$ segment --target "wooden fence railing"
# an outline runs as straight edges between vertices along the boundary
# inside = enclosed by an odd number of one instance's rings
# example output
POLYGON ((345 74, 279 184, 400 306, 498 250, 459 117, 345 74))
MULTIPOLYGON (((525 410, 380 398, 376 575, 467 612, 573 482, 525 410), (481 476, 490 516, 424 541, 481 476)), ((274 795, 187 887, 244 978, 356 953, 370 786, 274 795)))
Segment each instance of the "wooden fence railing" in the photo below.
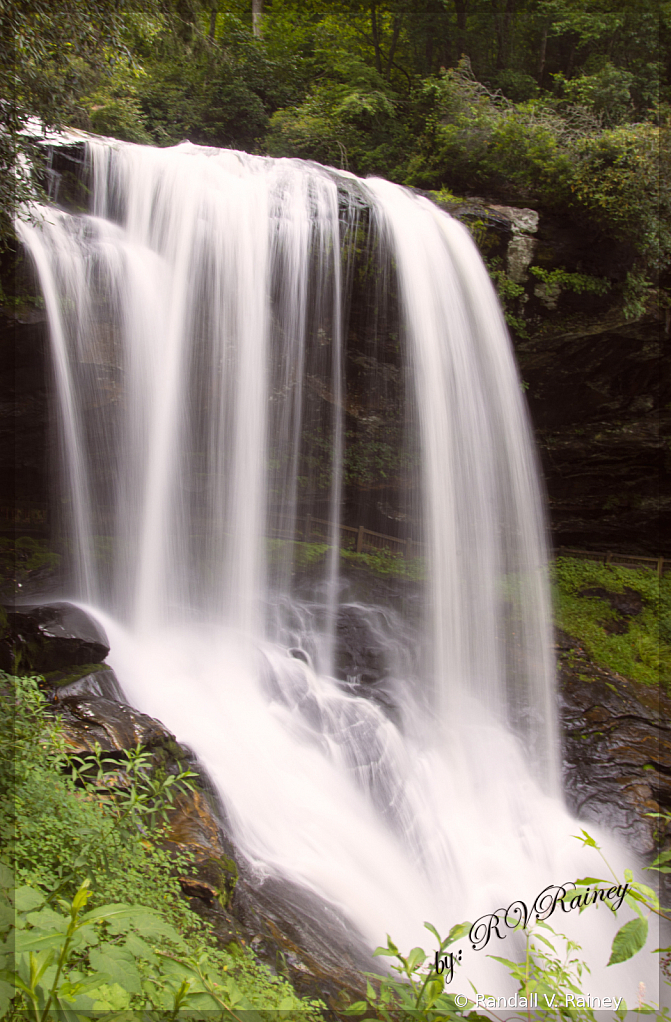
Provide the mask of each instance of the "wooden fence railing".
POLYGON ((622 554, 609 551, 605 552, 597 552, 561 546, 557 550, 557 554, 573 557, 593 560, 616 566, 637 568, 646 567, 656 571, 660 579, 665 572, 671 569, 671 559, 665 560, 662 556, 657 558, 631 554, 622 554))
POLYGON ((294 536, 282 535, 282 529, 277 529, 274 534, 279 538, 299 538, 306 542, 322 541, 330 542, 334 531, 338 531, 340 547, 357 553, 374 552, 383 548, 406 557, 415 557, 420 555, 425 544, 411 538, 404 539, 376 532, 362 526, 349 526, 338 523, 337 525, 331 522, 311 516, 297 521, 294 536))
POLYGON ((41 527, 46 526, 48 519, 48 509, 46 505, 34 504, 22 504, 18 506, 0 506, 0 527, 41 527))
MULTIPOLYGON (((426 544, 411 538, 404 539, 370 530, 362 525, 352 526, 334 523, 308 515, 295 521, 295 528, 289 528, 276 518, 275 524, 269 523, 268 536, 290 540, 300 539, 304 542, 330 542, 334 531, 338 531, 340 547, 360 554, 385 549, 408 558, 421 556, 426 544)), ((625 554, 608 551, 603 552, 560 546, 557 550, 557 554, 631 568, 644 567, 655 570, 660 578, 671 569, 671 558, 653 557, 634 554, 625 554)), ((23 504, 17 507, 0 506, 0 531, 19 528, 36 529, 46 528, 48 521, 47 505, 23 504)))

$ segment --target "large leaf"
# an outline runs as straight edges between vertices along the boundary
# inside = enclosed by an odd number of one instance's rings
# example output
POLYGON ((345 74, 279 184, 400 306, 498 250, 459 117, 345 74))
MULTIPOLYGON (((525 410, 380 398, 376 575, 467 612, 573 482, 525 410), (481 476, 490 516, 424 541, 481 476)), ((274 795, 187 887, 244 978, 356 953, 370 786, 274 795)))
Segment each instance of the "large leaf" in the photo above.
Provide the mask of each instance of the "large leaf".
POLYGON ((444 948, 469 933, 472 924, 467 921, 457 924, 450 929, 448 937, 443 944, 444 948))
POLYGON ((4 980, 0 980, 0 1018, 2 1018, 7 1012, 10 1006, 11 1000, 14 997, 15 991, 14 985, 6 982, 4 980))
POLYGON ((648 923, 646 919, 636 918, 628 922, 619 930, 614 939, 608 965, 616 964, 627 960, 642 949, 647 939, 648 931, 648 923))
POLYGON ((54 911, 53 909, 46 907, 37 911, 29 913, 26 918, 27 922, 33 927, 42 932, 55 930, 64 933, 68 930, 69 920, 63 915, 54 911))
POLYGON ((123 947, 129 950, 134 959, 139 958, 154 964, 158 963, 159 959, 148 944, 139 936, 131 931, 126 938, 123 947))
POLYGON ((130 996, 127 991, 117 984, 102 984, 99 988, 96 995, 97 998, 93 1005, 93 1011, 122 1011, 128 1008, 130 1000, 130 996))
POLYGON ((45 900, 45 896, 33 888, 26 886, 18 888, 15 892, 15 907, 18 912, 27 912, 38 908, 44 904, 45 900))
POLYGON ((407 968, 412 971, 418 966, 423 964, 426 959, 426 955, 422 948, 418 947, 414 947, 409 953, 407 961, 407 968))
POLYGON ((671 849, 663 851, 649 866, 643 867, 648 870, 653 869, 665 873, 671 872, 671 849))
POLYGON ((127 932, 131 928, 135 929, 142 937, 151 938, 162 936, 181 946, 184 942, 176 929, 167 922, 157 913, 143 906, 133 906, 122 903, 114 903, 92 910, 81 916, 81 921, 87 924, 104 921, 108 924, 109 932, 115 934, 127 932))
POLYGON ((134 963, 132 955, 128 950, 107 944, 100 949, 90 949, 89 958, 91 965, 95 970, 108 976, 111 982, 117 984, 131 994, 142 994, 140 975, 134 963))
POLYGON ((44 932, 36 930, 28 931, 17 931, 15 937, 15 947, 16 953, 42 950, 61 947, 65 940, 65 934, 60 932, 44 932))

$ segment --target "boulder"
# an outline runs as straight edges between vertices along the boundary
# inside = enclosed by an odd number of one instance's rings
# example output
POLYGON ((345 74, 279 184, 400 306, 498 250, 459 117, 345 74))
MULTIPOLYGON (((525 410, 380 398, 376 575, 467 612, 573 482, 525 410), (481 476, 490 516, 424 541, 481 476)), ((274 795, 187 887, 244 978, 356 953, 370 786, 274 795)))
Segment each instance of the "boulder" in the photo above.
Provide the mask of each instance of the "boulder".
POLYGON ((155 748, 176 746, 175 738, 160 722, 125 705, 112 699, 87 694, 73 694, 63 697, 57 691, 55 701, 67 743, 73 751, 83 752, 92 750, 96 741, 105 752, 120 752, 141 745, 151 750, 155 748))
POLYGON ((80 607, 66 601, 36 606, 22 606, 5 609, 0 646, 0 668, 8 671, 19 670, 25 673, 43 674, 68 668, 86 665, 99 665, 109 652, 109 643, 104 630, 96 620, 80 607))

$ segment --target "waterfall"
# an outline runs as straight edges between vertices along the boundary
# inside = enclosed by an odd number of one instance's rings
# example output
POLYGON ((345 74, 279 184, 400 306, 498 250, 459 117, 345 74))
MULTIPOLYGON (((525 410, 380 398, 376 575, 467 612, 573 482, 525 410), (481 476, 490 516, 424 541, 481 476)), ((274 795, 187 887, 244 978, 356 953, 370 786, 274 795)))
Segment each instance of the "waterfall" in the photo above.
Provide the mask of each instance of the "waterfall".
MULTIPOLYGON (((49 317, 62 454, 60 506, 71 571, 70 597, 90 606, 107 627, 120 684, 136 707, 157 717, 194 749, 219 789, 231 833, 256 877, 288 877, 318 895, 373 947, 390 932, 398 944, 427 943, 424 919, 441 929, 588 872, 560 797, 543 519, 529 426, 505 324, 486 271, 466 229, 426 200, 397 186, 293 160, 274 160, 187 144, 163 150, 88 137, 85 142, 93 191, 89 215, 49 207, 17 228, 36 265, 49 317), (353 481, 356 461, 373 429, 390 439, 383 448, 397 479, 382 495, 396 504, 396 534, 423 554, 428 581, 397 601, 363 595, 340 553, 364 507, 371 532, 394 532, 372 507, 387 505, 353 481), (377 657, 373 680, 343 670, 342 631, 348 619, 364 630, 377 657)), ((580 920, 578 938, 605 962, 607 937, 580 920)), ((471 954, 469 977, 486 976, 487 957, 471 954)), ((491 953, 515 954, 515 937, 491 953)))

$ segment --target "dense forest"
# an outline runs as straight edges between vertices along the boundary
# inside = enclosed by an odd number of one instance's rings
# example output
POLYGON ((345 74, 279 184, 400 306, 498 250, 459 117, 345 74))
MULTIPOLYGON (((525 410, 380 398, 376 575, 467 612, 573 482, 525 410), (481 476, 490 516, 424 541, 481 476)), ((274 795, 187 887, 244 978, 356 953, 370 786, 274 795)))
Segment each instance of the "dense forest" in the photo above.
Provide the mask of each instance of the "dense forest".
MULTIPOLYGON (((3 108, 9 129, 0 142, 5 169, 31 148, 23 129, 32 117, 51 130, 67 125, 127 140, 165 146, 182 140, 270 155, 312 159, 365 175, 377 175, 421 189, 489 197, 558 212, 577 223, 586 222, 632 248, 625 295, 634 310, 667 265, 671 248, 668 174, 659 174, 659 157, 668 160, 671 5, 660 0, 583 0, 391 0, 387 2, 260 0, 148 0, 137 2, 66 0, 55 4, 31 0, 20 4, 3 3, 3 108)), ((5 173, 2 200, 5 237, 15 203, 31 191, 28 180, 5 173)))

